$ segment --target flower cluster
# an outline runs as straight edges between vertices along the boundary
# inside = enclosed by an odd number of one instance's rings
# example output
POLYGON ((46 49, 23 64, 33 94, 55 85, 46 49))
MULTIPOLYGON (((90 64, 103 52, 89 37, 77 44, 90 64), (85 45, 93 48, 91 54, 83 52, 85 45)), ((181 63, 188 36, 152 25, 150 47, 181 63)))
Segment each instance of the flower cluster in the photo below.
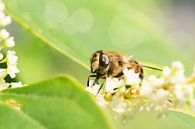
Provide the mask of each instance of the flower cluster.
POLYGON ((19 70, 17 67, 17 62, 18 58, 16 55, 15 51, 11 50, 8 49, 15 46, 15 44, 14 37, 10 36, 9 32, 6 30, 6 26, 8 26, 11 22, 11 17, 6 15, 4 12, 5 7, 4 3, 0 0, 0 90, 7 89, 5 88, 12 87, 17 87, 22 86, 22 83, 20 82, 12 82, 10 83, 6 82, 5 78, 8 76, 11 78, 15 78, 17 72, 18 74, 19 70))
MULTIPOLYGON (((107 78, 106 81, 105 87, 96 97, 98 103, 105 106, 110 108, 114 111, 118 113, 123 114, 128 112, 132 112, 132 114, 143 111, 157 111, 159 114, 163 112, 167 109, 185 110, 186 109, 189 111, 195 112, 195 100, 194 96, 195 80, 195 72, 189 77, 184 76, 184 68, 182 63, 178 61, 175 62, 173 62, 171 68, 167 67, 168 66, 164 67, 160 77, 153 75, 146 76, 143 80, 140 80, 138 73, 135 73, 133 69, 129 69, 125 68, 123 71, 124 75, 124 79, 112 78, 107 78)), ((90 81, 90 86, 85 89, 96 96, 98 88, 99 90, 100 85, 96 84, 92 87, 93 81, 90 81)))

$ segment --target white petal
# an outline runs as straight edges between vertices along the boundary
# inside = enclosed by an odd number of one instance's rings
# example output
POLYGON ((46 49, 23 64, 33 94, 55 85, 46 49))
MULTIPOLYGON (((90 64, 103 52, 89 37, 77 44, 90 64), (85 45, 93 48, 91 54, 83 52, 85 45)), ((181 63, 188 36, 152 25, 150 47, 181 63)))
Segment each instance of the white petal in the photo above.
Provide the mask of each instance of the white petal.
POLYGON ((154 87, 158 86, 162 86, 164 82, 164 79, 162 78, 157 78, 156 76, 152 75, 151 74, 148 78, 149 82, 150 82, 151 86, 156 86, 154 87))
POLYGON ((2 60, 4 56, 2 55, 4 54, 0 53, 0 60, 2 60))
POLYGON ((171 69, 169 67, 165 66, 163 69, 163 75, 168 76, 171 74, 171 69))
POLYGON ((106 83, 105 90, 108 92, 114 92, 114 89, 119 87, 120 86, 120 82, 118 78, 108 78, 106 79, 106 83))
POLYGON ((0 24, 1 26, 5 26, 9 25, 12 21, 10 16, 8 16, 4 17, 4 18, 0 20, 0 24))
POLYGON ((180 61, 176 61, 172 63, 172 67, 178 69, 183 69, 183 65, 180 61))
POLYGON ((5 17, 5 13, 0 11, 0 20, 4 18, 5 17))
POLYGON ((6 29, 2 29, 1 31, 0 29, 0 38, 3 39, 7 39, 9 36, 9 34, 7 30, 6 29))
POLYGON ((9 37, 5 42, 7 47, 11 47, 15 46, 15 42, 13 37, 9 37))
POLYGON ((129 69, 129 71, 126 67, 123 71, 124 74, 126 78, 126 84, 129 85, 139 85, 139 84, 141 81, 139 77, 139 73, 135 73, 134 69, 129 69))

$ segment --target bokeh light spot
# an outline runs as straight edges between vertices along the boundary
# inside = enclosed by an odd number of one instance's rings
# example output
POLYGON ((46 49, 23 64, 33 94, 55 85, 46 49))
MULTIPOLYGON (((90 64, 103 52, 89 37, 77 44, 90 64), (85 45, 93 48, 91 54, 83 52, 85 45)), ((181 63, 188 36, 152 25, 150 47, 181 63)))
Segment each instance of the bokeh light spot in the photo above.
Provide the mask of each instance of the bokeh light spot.
POLYGON ((57 1, 53 1, 49 3, 48 3, 45 8, 44 12, 45 20, 47 20, 47 21, 49 25, 50 26, 56 27, 54 26, 59 25, 63 22, 64 22, 68 14, 68 11, 66 7, 62 2, 57 1))
POLYGON ((147 40, 147 36, 143 29, 142 29, 137 25, 136 25, 135 21, 132 21, 132 18, 130 16, 126 16, 127 15, 123 16, 119 16, 114 19, 110 25, 109 30, 109 37, 111 41, 112 44, 116 47, 123 48, 127 48, 128 50, 133 48, 147 40))
POLYGON ((71 17, 69 17, 69 23, 71 23, 71 24, 76 31, 81 32, 85 32, 90 30, 93 25, 93 23, 94 19, 92 14, 89 10, 83 8, 75 10, 75 13, 74 11, 71 17))

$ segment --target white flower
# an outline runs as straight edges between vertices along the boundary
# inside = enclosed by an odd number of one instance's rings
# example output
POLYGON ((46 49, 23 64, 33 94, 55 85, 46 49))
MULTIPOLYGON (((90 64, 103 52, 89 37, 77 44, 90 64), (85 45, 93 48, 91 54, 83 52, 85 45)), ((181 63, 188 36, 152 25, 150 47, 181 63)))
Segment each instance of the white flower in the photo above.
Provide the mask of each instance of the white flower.
POLYGON ((159 79, 155 76, 154 75, 150 75, 148 78, 148 81, 151 83, 149 84, 156 87, 161 86, 162 86, 164 82, 164 79, 163 78, 159 78, 159 79))
POLYGON ((4 18, 0 20, 0 25, 2 26, 6 26, 10 24, 11 24, 12 21, 10 16, 5 16, 4 18))
POLYGON ((15 51, 8 50, 6 49, 8 48, 13 47, 15 44, 14 37, 8 37, 10 36, 9 32, 4 28, 12 22, 10 21, 12 21, 10 16, 6 16, 4 12, 5 7, 4 3, 0 0, 0 29, 1 27, 0 34, 0 50, 4 49, 6 50, 2 50, 5 52, 7 51, 7 54, 5 55, 2 54, 2 52, 0 52, 0 64, 5 63, 7 63, 7 67, 5 68, 0 68, 0 90, 2 90, 11 87, 18 87, 22 86, 22 83, 20 82, 9 82, 11 83, 6 82, 5 78, 9 75, 11 78, 15 78, 17 72, 18 74, 19 70, 17 67, 17 63, 18 57, 16 55, 15 51))
POLYGON ((5 17, 5 13, 0 11, 0 20, 1 20, 5 17))
POLYGON ((86 87, 85 90, 86 90, 90 93, 94 95, 97 95, 97 93, 99 89, 100 85, 96 84, 94 86, 92 85, 94 81, 90 80, 89 84, 90 85, 86 87))
POLYGON ((0 91, 8 88, 9 87, 9 83, 6 83, 4 79, 0 79, 0 91))
POLYGON ((129 69, 125 68, 123 71, 124 74, 126 79, 126 84, 129 85, 139 85, 139 84, 141 81, 139 77, 139 73, 135 73, 134 69, 129 69))
POLYGON ((143 106, 142 105, 139 109, 139 111, 143 111, 145 107, 143 106))
POLYGON ((0 79, 5 78, 7 75, 7 73, 6 69, 2 68, 0 68, 0 79))
POLYGON ((153 96, 153 100, 156 102, 162 102, 162 101, 167 99, 168 93, 169 95, 168 91, 162 89, 158 89, 154 94, 153 96))
POLYGON ((178 100, 179 99, 181 101, 185 100, 184 99, 184 94, 182 86, 178 84, 177 84, 174 86, 175 90, 174 88, 175 94, 178 100))
POLYGON ((105 90, 108 92, 114 92, 115 89, 122 85, 122 82, 117 78, 110 78, 110 77, 106 79, 106 83, 105 90))
POLYGON ((2 60, 4 56, 2 55, 4 54, 0 53, 0 60, 2 60))
POLYGON ((9 37, 5 42, 5 43, 7 47, 11 47, 15 46, 15 44, 14 37, 9 37))
MULTIPOLYGON (((103 107, 105 106, 107 101, 104 99, 103 95, 99 94, 95 96, 97 97, 96 98, 99 105, 103 107)), ((94 93, 94 95, 95 95, 95 94, 94 93)))
POLYGON ((16 54, 15 51, 10 51, 10 49, 7 53, 7 68, 8 74, 9 74, 11 78, 15 78, 16 77, 16 73, 19 73, 19 70, 16 65, 17 65, 17 63, 18 57, 14 54, 16 54))
POLYGON ((16 56, 16 52, 14 51, 8 50, 7 55, 7 59, 8 63, 7 61, 8 65, 16 65, 17 63, 18 57, 16 56))
POLYGON ((7 70, 9 75, 10 75, 11 78, 15 78, 16 77, 16 73, 19 73, 20 72, 18 68, 15 66, 8 66, 7 70))
POLYGON ((9 34, 7 30, 6 29, 2 29, 1 31, 0 29, 0 38, 3 39, 7 39, 9 36, 9 34))
POLYGON ((180 69, 173 72, 175 73, 171 79, 171 82, 174 83, 181 83, 185 82, 186 78, 184 74, 184 69, 180 69))
POLYGON ((145 96, 150 96, 153 91, 153 89, 154 87, 150 85, 150 83, 148 81, 144 80, 143 79, 142 86, 140 89, 140 95, 145 96))
POLYGON ((110 106, 112 107, 113 111, 115 111, 119 113, 121 113, 125 111, 128 106, 128 105, 124 100, 122 97, 118 96, 114 96, 113 99, 113 101, 111 101, 110 106))
POLYGON ((164 76, 169 76, 171 73, 171 69, 169 67, 165 66, 163 69, 163 72, 162 72, 164 76))
POLYGON ((183 69, 183 65, 180 61, 176 61, 172 63, 172 68, 179 69, 183 69))

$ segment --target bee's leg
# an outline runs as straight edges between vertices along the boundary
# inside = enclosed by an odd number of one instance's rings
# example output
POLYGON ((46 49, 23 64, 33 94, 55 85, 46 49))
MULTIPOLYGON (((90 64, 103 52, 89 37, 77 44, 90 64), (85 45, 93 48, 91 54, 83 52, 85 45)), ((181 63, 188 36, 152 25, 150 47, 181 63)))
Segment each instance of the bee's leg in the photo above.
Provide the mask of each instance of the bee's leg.
POLYGON ((105 82, 105 80, 101 85, 96 94, 96 96, 97 96, 103 87, 105 82))
POLYGON ((89 87, 89 79, 92 77, 97 77, 97 75, 89 75, 88 78, 87 83, 87 87, 89 87))
POLYGON ((139 68, 139 74, 140 72, 139 77, 141 80, 142 81, 144 77, 144 72, 142 67, 140 65, 139 68))
POLYGON ((100 77, 97 76, 94 81, 92 85, 93 86, 97 83, 100 78, 100 77))

